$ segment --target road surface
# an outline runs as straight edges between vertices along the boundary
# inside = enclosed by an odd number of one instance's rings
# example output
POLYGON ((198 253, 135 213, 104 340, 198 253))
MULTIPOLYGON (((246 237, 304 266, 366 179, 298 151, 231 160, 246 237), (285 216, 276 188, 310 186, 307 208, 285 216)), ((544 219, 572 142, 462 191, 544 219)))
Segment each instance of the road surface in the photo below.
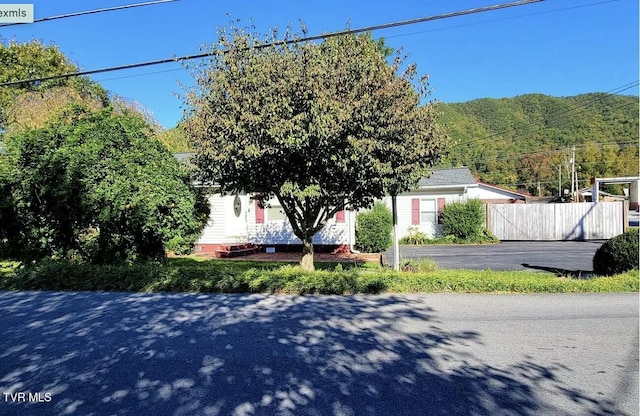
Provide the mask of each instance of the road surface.
POLYGON ((0 292, 0 414, 7 415, 368 415, 637 415, 638 409, 638 294, 536 295, 459 295, 303 296, 14 292, 0 292))

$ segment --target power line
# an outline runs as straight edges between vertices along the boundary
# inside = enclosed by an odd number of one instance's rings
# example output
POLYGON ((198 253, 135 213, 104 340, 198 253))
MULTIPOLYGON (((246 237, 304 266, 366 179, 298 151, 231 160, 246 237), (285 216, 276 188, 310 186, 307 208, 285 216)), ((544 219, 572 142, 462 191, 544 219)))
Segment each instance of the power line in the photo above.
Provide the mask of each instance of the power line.
POLYGON ((539 12, 526 14, 515 16, 489 20, 480 22, 470 23, 427 30, 395 35, 386 37, 385 39, 391 39, 395 38, 439 31, 454 29, 471 26, 504 21, 539 15, 554 13, 570 10, 612 3, 622 1, 620 0, 607 0, 594 3, 567 7, 539 12))
MULTIPOLYGON (((78 16, 118 10, 126 9, 145 6, 153 5, 178 1, 179 0, 154 0, 156 1, 151 1, 140 3, 125 5, 106 8, 84 11, 77 12, 54 16, 36 19, 32 22, 34 23, 78 16)), ((31 23, 8 23, 0 25, 0 27, 28 24, 33 24, 31 23)))
MULTIPOLYGON (((637 79, 636 81, 622 85, 606 92, 602 95, 598 95, 584 99, 576 104, 584 109, 576 108, 576 107, 551 114, 551 120, 555 120, 559 116, 577 111, 586 112, 586 106, 603 100, 611 96, 638 86, 640 83, 637 79)), ((456 144, 454 148, 495 138, 509 132, 509 130, 504 130, 497 132, 495 132, 489 135, 456 144)), ((534 126, 533 121, 527 123, 530 127, 534 126)), ((513 130, 516 126, 514 125, 509 127, 513 130)), ((540 116, 540 120, 542 120, 544 116, 540 116)), ((523 126, 527 127, 524 123, 523 126)))
MULTIPOLYGON (((570 113, 578 114, 583 113, 589 110, 587 107, 604 100, 618 93, 639 85, 639 81, 636 80, 613 89, 605 93, 598 94, 594 97, 586 98, 577 102, 578 107, 576 107, 551 114, 550 120, 555 120, 559 123, 558 116, 566 116, 570 113)), ((472 159, 462 158, 458 160, 467 164, 488 163, 501 161, 515 158, 513 157, 550 153, 558 153, 567 150, 560 148, 558 149, 549 149, 515 154, 509 153, 509 149, 504 149, 503 151, 487 157, 483 157, 479 155, 472 159)), ((578 147, 583 147, 589 144, 597 144, 603 147, 606 145, 621 145, 621 147, 626 147, 623 145, 637 145, 637 142, 606 142, 600 143, 589 142, 574 145, 578 147)), ((454 146, 454 149, 462 145, 466 145, 490 138, 493 138, 507 132, 503 131, 479 139, 462 142, 454 146)), ((609 108, 613 110, 618 110, 637 105, 636 101, 627 103, 622 103, 609 108)), ((535 127, 533 120, 525 124, 531 127, 535 127)), ((539 127, 537 131, 546 129, 544 127, 539 127)), ((512 142, 517 136, 511 137, 512 142)), ((538 119, 544 119, 543 114, 538 119)), ((566 123, 565 119, 561 122, 566 123)), ((516 128, 515 124, 512 128, 516 128)))
MULTIPOLYGON (((479 163, 487 163, 511 160, 520 156, 526 156, 550 154, 564 153, 570 150, 570 146, 561 148, 542 150, 524 153, 510 154, 511 155, 502 154, 498 154, 494 157, 483 159, 475 159, 467 160, 464 162, 479 163)), ((577 148, 584 148, 588 146, 593 146, 597 145, 599 149, 603 150, 607 146, 618 146, 620 151, 627 147, 638 147, 638 142, 632 142, 626 141, 624 142, 589 142, 572 145, 577 148)))
MULTIPOLYGON (((294 43, 326 39, 339 36, 368 32, 421 23, 466 15, 502 9, 540 2, 545 0, 519 0, 514 2, 495 5, 442 14, 371 26, 355 29, 351 29, 323 34, 256 45, 240 49, 241 50, 261 49, 279 45, 286 45, 294 43)), ((59 79, 116 71, 189 60, 200 59, 215 55, 218 52, 209 52, 200 54, 169 58, 92 70, 28 79, 0 83, 0 87, 59 79)))

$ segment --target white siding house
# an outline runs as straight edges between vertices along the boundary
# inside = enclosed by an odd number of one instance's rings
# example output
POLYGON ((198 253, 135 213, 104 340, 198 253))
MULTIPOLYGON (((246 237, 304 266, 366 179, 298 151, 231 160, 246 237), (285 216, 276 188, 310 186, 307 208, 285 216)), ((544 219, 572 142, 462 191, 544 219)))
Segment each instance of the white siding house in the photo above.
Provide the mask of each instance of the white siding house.
MULTIPOLYGON (((417 188, 409 192, 398 195, 397 200, 399 234, 401 238, 407 235, 411 228, 424 233, 430 237, 438 236, 442 230, 438 221, 439 215, 447 203, 454 202, 464 202, 470 199, 478 199, 488 203, 524 203, 525 195, 483 183, 477 182, 467 167, 460 167, 456 168, 435 169, 429 177, 420 180, 417 188)), ((391 198, 387 197, 383 200, 391 210, 391 198)))
MULTIPOLYGON (((301 245, 301 241, 296 237, 288 221, 276 199, 270 200, 267 208, 260 208, 250 194, 226 195, 215 193, 208 197, 210 208, 209 220, 195 246, 197 252, 206 253, 213 253, 217 251, 227 251, 234 246, 256 245, 281 249, 285 246, 296 246, 301 245)), ((316 246, 325 246, 329 249, 347 249, 355 243, 355 213, 348 211, 341 211, 329 220, 325 228, 316 234, 313 241, 316 246)))
MULTIPOLYGON (((268 202, 268 208, 261 209, 248 193, 233 195, 221 195, 213 189, 212 194, 208 197, 211 210, 208 222, 196 244, 196 251, 205 252, 213 252, 251 245, 266 247, 273 247, 276 251, 289 250, 302 244, 295 235, 276 198, 268 202)), ((475 198, 492 203, 505 203, 524 202, 525 195, 476 181, 468 168, 459 167, 433 170, 430 176, 420 180, 416 189, 399 195, 397 199, 398 223, 401 237, 406 235, 412 227, 432 237, 438 235, 441 230, 438 220, 439 214, 447 203, 475 198)), ((341 211, 328 221, 324 229, 316 234, 313 241, 316 249, 347 250, 355 246, 356 211, 341 211)), ((391 208, 391 198, 387 197, 382 200, 391 208)), ((182 161, 189 155, 181 154, 175 156, 182 161)))

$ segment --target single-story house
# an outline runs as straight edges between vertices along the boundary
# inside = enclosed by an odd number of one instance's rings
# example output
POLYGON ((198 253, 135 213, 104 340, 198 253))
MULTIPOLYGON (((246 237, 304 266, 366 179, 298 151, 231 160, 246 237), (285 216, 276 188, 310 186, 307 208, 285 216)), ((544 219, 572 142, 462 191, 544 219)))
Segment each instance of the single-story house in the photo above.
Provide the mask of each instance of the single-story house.
MULTIPOLYGON (((236 195, 229 195, 213 194, 208 197, 211 210, 209 220, 196 244, 196 251, 204 253, 223 253, 236 250, 241 251, 248 247, 256 245, 277 251, 298 249, 302 244, 294 234, 288 221, 277 199, 270 200, 268 208, 260 208, 255 200, 251 199, 251 194, 241 193, 236 195)), ((344 210, 335 215, 320 232, 315 235, 313 241, 317 251, 332 251, 338 249, 347 249, 355 244, 355 212, 344 210)))
MULTIPOLYGON (((232 252, 240 253, 252 250, 254 246, 260 246, 269 251, 283 251, 300 250, 301 242, 294 234, 288 221, 276 199, 271 200, 268 208, 260 208, 247 192, 234 195, 223 195, 216 193, 214 187, 208 198, 211 210, 209 220, 196 244, 196 252, 228 255, 232 252)), ((420 180, 416 189, 399 195, 397 199, 398 213, 398 224, 401 237, 408 233, 410 227, 415 227, 430 236, 436 236, 440 230, 437 221, 439 213, 448 202, 461 201, 476 198, 492 203, 523 203, 526 195, 476 181, 467 167, 454 168, 435 169, 429 177, 420 180)), ((352 249, 355 245, 355 236, 356 212, 345 210, 337 213, 313 239, 316 252, 327 252, 352 249)), ((185 154, 175 155, 181 162, 186 158, 185 154)), ((382 199, 391 208, 391 197, 382 199)))
MULTIPOLYGON (((439 214, 447 203, 454 202, 464 202, 470 199, 479 199, 486 203, 524 203, 526 195, 484 183, 476 181, 467 167, 435 169, 429 177, 420 180, 416 189, 397 196, 398 222, 399 237, 405 236, 411 228, 424 233, 430 237, 434 237, 441 233, 441 228, 438 222, 439 214)), ((385 197, 384 201, 391 209, 391 197, 385 197)))

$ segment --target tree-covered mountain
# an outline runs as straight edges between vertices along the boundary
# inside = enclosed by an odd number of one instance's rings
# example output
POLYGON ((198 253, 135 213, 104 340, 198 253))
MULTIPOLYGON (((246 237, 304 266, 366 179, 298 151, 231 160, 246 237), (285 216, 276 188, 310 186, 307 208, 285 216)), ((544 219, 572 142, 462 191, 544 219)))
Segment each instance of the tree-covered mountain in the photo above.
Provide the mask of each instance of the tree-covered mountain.
POLYGON ((525 189, 535 195, 558 195, 558 177, 562 176, 562 189, 570 188, 570 162, 572 145, 576 148, 576 164, 578 171, 579 187, 588 186, 591 177, 626 176, 638 176, 639 104, 638 97, 598 93, 592 93, 571 97, 552 97, 540 94, 530 94, 512 98, 494 99, 484 98, 463 103, 439 104, 442 116, 439 121, 445 125, 453 142, 448 154, 442 162, 442 166, 453 166, 466 165, 483 181, 516 189, 525 189))

